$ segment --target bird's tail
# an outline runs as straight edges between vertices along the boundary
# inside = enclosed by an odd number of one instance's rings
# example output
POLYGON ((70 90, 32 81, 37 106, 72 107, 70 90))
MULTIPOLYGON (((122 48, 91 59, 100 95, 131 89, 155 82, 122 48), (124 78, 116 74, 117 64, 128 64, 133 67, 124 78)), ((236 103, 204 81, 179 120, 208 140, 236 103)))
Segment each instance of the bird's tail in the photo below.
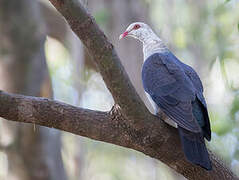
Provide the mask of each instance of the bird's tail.
POLYGON ((187 159, 188 160, 192 163, 198 165, 207 170, 212 170, 211 162, 210 161, 209 156, 204 140, 203 135, 200 133, 194 133, 186 130, 180 127, 178 127, 180 138, 184 153, 187 159))

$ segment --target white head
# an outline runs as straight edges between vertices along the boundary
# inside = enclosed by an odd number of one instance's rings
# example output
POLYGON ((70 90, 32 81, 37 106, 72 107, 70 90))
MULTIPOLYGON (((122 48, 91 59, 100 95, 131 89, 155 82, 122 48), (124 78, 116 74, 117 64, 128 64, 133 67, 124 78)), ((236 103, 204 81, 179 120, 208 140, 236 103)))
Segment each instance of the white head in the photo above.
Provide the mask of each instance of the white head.
POLYGON ((144 43, 149 39, 159 39, 148 25, 144 23, 140 22, 137 22, 130 24, 124 33, 120 35, 119 39, 122 39, 126 37, 127 36, 128 36, 138 39, 144 43))
POLYGON ((143 41, 143 46, 144 60, 145 60, 151 55, 158 52, 168 51, 167 47, 166 47, 162 41, 152 30, 147 24, 140 22, 136 22, 131 24, 130 24, 124 33, 119 36, 119 39, 122 39, 128 36, 130 36, 140 40, 142 43, 143 41))

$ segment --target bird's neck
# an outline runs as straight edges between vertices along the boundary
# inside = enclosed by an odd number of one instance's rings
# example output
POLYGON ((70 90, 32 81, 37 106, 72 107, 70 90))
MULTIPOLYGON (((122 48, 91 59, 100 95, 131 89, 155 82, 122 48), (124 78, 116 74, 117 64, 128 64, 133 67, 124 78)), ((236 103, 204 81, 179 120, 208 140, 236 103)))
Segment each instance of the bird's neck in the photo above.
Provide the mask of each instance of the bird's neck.
POLYGON ((152 32, 148 34, 141 39, 140 39, 143 43, 143 49, 144 57, 144 61, 150 56, 155 53, 158 53, 168 51, 167 47, 166 46, 160 38, 153 32, 152 32))

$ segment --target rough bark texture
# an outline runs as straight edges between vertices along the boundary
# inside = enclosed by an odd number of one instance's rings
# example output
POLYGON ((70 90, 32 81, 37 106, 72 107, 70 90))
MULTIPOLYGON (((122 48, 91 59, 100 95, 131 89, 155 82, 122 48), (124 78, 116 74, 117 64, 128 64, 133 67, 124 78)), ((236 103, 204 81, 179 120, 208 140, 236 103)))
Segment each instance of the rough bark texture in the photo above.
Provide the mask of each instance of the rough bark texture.
POLYGON ((122 113, 130 119, 138 121, 137 123, 133 123, 136 128, 143 128, 143 123, 146 119, 150 117, 150 113, 144 105, 144 104, 135 91, 125 72, 121 63, 114 49, 112 44, 108 42, 106 37, 96 24, 94 20, 91 16, 77 0, 69 1, 57 1, 53 0, 52 2, 61 14, 65 17, 72 29, 81 40, 84 44, 93 58, 108 88, 112 94, 115 101, 119 104, 122 109, 122 113), (138 107, 139 109, 134 108, 138 107))
POLYGON ((82 41, 88 49, 94 60, 116 102, 121 108, 115 105, 110 112, 105 112, 93 111, 75 107, 65 104, 47 99, 31 97, 27 97, 0 92, 0 116, 10 120, 29 123, 35 123, 43 126, 52 127, 90 138, 134 149, 159 160, 163 162, 184 176, 189 179, 237 179, 231 171, 211 153, 211 158, 213 166, 213 171, 208 172, 201 168, 193 165, 186 161, 182 152, 177 130, 167 125, 157 117, 150 114, 137 94, 129 80, 111 43, 108 42, 105 36, 95 23, 94 19, 90 15, 81 5, 77 0, 50 0, 57 9, 66 19, 72 29, 82 41))
POLYGON ((10 94, 0 91, 0 116, 6 119, 20 122, 33 123, 44 126, 58 129, 93 139, 110 143, 129 148, 142 152, 147 155, 160 160, 184 176, 189 179, 212 179, 219 180, 239 179, 211 153, 210 154, 213 166, 213 171, 208 172, 201 168, 193 165, 186 161, 182 152, 178 135, 177 130, 169 126, 154 116, 153 116, 144 123, 144 128, 137 130, 129 125, 129 121, 122 115, 121 110, 118 105, 114 106, 110 112, 93 111, 76 107, 59 102, 44 98, 29 97, 20 95, 10 94))
MULTIPOLYGON (((52 93, 51 84, 44 53, 45 31, 45 27, 40 15, 38 5, 36 1, 28 0, 14 0, 10 1, 6 0, 1 0, 0 3, 0 82, 0 88, 10 92, 19 93, 29 95, 51 97, 52 93)), ((7 136, 12 138, 8 143, 1 143, 1 148, 0 149, 6 153, 8 160, 8 166, 9 172, 6 178, 10 180, 13 179, 24 180, 37 179, 57 179, 62 180, 67 178, 63 167, 63 163, 61 157, 61 146, 60 131, 50 131, 46 128, 42 127, 36 127, 34 132, 34 126, 29 124, 24 125, 0 120, 0 125, 2 129, 0 140, 7 139, 7 136), (54 147, 55 151, 51 151, 54 147)))
POLYGON ((119 56, 123 66, 125 69, 134 87, 141 98, 149 109, 152 109, 151 105, 146 96, 142 86, 141 77, 141 68, 143 61, 142 45, 133 39, 127 39, 127 41, 119 41, 118 36, 125 30, 124 28, 128 26, 130 22, 135 22, 139 21, 148 22, 149 20, 149 8, 145 1, 131 0, 92 0, 88 2, 88 7, 91 11, 91 14, 98 14, 103 12, 107 12, 106 19, 100 21, 105 33, 114 46, 119 56), (134 55, 137 54, 137 56, 134 55))

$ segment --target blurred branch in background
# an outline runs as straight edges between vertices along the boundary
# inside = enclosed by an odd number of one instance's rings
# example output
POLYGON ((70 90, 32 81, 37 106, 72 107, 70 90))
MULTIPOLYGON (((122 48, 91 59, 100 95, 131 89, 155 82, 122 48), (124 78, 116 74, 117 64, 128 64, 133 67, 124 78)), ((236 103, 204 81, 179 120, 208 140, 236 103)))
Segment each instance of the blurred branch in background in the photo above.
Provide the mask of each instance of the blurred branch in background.
MULTIPOLYGON (((38 5, 36 1, 27 0, 15 1, 2 0, 0 3, 0 58, 0 88, 10 92, 36 96, 52 97, 52 93, 51 82, 48 71, 44 53, 45 33, 45 26, 40 14, 38 5)), ((36 129, 32 125, 22 124, 15 124, 1 120, 0 131, 1 135, 0 140, 1 147, 0 151, 6 153, 7 157, 6 170, 9 169, 4 178, 11 180, 12 179, 27 180, 36 179, 56 179, 63 180, 67 178, 63 167, 60 150, 61 146, 60 136, 60 132, 55 130, 51 131, 46 128, 37 126, 36 129), (52 149, 56 149, 53 153, 52 149)))

